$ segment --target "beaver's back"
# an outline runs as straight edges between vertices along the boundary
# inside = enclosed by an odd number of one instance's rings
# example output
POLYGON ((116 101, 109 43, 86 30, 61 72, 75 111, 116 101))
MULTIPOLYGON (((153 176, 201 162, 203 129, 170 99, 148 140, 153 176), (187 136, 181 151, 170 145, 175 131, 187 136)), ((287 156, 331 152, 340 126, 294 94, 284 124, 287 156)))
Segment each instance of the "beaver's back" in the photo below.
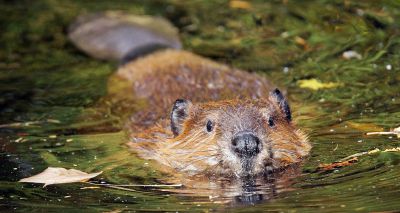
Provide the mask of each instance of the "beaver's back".
POLYGON ((189 99, 195 102, 217 101, 218 100, 240 98, 266 98, 272 89, 272 85, 264 78, 256 74, 242 71, 209 60, 186 51, 170 49, 157 52, 131 62, 119 68, 117 75, 128 81, 132 85, 135 96, 139 98, 143 98, 147 105, 144 110, 132 116, 133 126, 148 127, 160 119, 167 117, 175 100, 179 98, 189 99))
POLYGON ((201 175, 208 174, 212 176, 241 177, 267 174, 298 163, 309 153, 311 147, 305 134, 292 123, 291 111, 288 102, 278 89, 273 89, 270 83, 263 77, 253 73, 244 72, 209 60, 188 52, 172 49, 181 47, 177 33, 170 24, 150 18, 132 17, 109 12, 81 18, 70 30, 70 40, 88 54, 98 58, 119 60, 122 65, 110 79, 109 86, 109 95, 101 102, 111 107, 108 110, 119 115, 123 118, 129 114, 130 118, 126 124, 131 142, 127 144, 142 158, 155 160, 172 170, 174 175, 180 172, 192 175, 201 175))

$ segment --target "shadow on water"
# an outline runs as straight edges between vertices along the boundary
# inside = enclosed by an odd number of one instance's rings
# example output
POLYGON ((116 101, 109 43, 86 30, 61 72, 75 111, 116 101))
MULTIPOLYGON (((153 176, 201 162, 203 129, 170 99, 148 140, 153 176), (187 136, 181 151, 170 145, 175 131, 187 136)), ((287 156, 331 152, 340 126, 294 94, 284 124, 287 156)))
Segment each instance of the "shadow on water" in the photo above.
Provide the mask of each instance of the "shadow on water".
POLYGON ((234 4, 227 1, 151 1, 144 3, 140 1, 100 1, 95 4, 87 1, 4 1, 0 1, 0 133, 0 211, 74 211, 78 210, 101 211, 255 211, 345 212, 395 211, 400 208, 398 196, 400 187, 400 152, 376 152, 362 156, 352 165, 327 171, 318 170, 319 165, 336 161, 353 154, 378 148, 382 150, 399 147, 400 141, 396 136, 366 136, 365 132, 386 130, 399 126, 400 114, 400 74, 399 36, 400 6, 396 1, 310 1, 299 3, 292 1, 253 2, 234 4), (128 101, 118 103, 121 109, 111 109, 103 106, 111 103, 101 98, 106 95, 106 82, 116 66, 102 61, 93 60, 76 50, 65 37, 66 28, 77 15, 89 11, 101 11, 113 9, 139 14, 159 15, 166 17, 179 27, 185 49, 246 70, 263 73, 288 91, 296 122, 309 133, 313 146, 312 153, 298 175, 287 175, 287 179, 281 177, 268 180, 249 180, 241 183, 217 182, 197 182, 198 188, 167 189, 134 187, 130 191, 94 186, 87 183, 66 184, 43 187, 37 184, 23 184, 15 181, 40 172, 49 166, 55 167, 74 168, 87 172, 104 171, 95 181, 117 184, 159 184, 169 178, 156 163, 138 158, 125 147, 126 137, 122 130, 123 108, 141 104, 128 101), (340 83, 336 88, 313 90, 299 87, 299 80, 311 80, 340 83), (344 51, 354 50, 361 55, 360 59, 345 60, 342 56, 344 51))

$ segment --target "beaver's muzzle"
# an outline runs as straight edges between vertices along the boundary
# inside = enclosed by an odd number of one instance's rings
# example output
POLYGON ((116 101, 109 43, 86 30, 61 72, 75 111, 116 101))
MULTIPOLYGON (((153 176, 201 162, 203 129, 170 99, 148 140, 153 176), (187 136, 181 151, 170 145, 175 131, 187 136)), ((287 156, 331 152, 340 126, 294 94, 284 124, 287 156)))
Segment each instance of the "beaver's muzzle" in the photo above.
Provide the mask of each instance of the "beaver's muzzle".
POLYGON ((247 131, 245 132, 240 132, 237 134, 235 136, 232 140, 232 146, 234 151, 239 157, 243 158, 247 158, 255 156, 260 152, 260 139, 252 133, 247 131))

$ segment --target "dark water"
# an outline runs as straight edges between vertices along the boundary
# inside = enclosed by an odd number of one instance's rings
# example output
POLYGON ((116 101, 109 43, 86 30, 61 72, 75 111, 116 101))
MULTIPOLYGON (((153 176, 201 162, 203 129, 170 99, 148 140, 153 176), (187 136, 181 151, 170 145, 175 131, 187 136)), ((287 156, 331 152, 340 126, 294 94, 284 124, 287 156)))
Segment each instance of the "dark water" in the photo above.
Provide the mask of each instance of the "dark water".
MULTIPOLYGON (((0 211, 74 211, 79 210, 120 212, 125 210, 160 211, 273 211, 294 212, 395 211, 400 209, 400 152, 379 152, 362 156, 353 165, 328 171, 317 170, 319 163, 331 163, 353 154, 378 148, 382 150, 399 147, 400 141, 396 136, 365 136, 366 132, 387 130, 400 126, 400 36, 400 4, 396 1, 274 1, 267 2, 255 1, 238 7, 228 1, 132 1, 99 1, 92 3, 85 1, 2 1, 0 8, 0 211), (96 180, 119 184, 155 184, 163 176, 153 164, 135 157, 124 145, 126 139, 122 130, 124 114, 118 107, 107 107, 106 86, 108 77, 116 68, 116 64, 91 59, 74 48, 65 35, 69 23, 79 14, 90 11, 112 10, 118 9, 137 14, 159 15, 167 18, 179 28, 185 48, 201 55, 250 71, 264 73, 282 87, 287 88, 297 124, 309 133, 313 148, 311 155, 303 167, 301 176, 294 179, 288 187, 272 183, 244 190, 240 193, 226 185, 225 193, 219 197, 207 196, 207 192, 192 190, 185 191, 135 187, 131 191, 93 186, 86 183, 56 185, 44 187, 38 184, 17 183, 19 179, 39 173, 49 166, 79 169, 86 172, 104 171, 96 180), (314 90, 300 87, 299 81, 308 79, 338 83, 339 87, 314 90), (361 59, 344 60, 342 52, 353 50, 361 55, 361 59)), ((128 101, 119 105, 130 105, 128 101)))

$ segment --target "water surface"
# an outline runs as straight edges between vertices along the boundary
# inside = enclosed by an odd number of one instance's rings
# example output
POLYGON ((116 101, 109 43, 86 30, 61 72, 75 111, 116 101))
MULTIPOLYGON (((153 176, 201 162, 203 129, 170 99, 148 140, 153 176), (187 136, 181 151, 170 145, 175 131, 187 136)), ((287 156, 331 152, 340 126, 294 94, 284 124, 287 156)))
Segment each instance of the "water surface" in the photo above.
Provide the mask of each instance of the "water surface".
POLYGON ((395 211, 400 209, 400 152, 382 152, 361 156, 353 165, 328 171, 317 170, 320 163, 332 163, 352 154, 378 148, 382 150, 400 146, 400 140, 395 136, 366 136, 365 132, 388 130, 400 125, 400 56, 398 52, 400 45, 400 4, 396 1, 272 1, 268 2, 256 1, 240 6, 224 1, 150 1, 145 3, 138 1, 99 1, 95 3, 84 1, 0 1, 0 211, 74 211, 78 210, 107 211, 141 210, 146 211, 273 211, 294 212, 395 211), (159 15, 167 18, 179 28, 185 49, 230 65, 265 75, 281 87, 287 89, 297 124, 309 134, 314 149, 302 169, 302 175, 292 180, 288 187, 277 184, 261 185, 239 195, 227 185, 224 196, 207 196, 207 191, 178 191, 152 188, 134 187, 132 191, 93 186, 86 183, 56 185, 43 188, 40 184, 16 183, 20 179, 40 172, 49 166, 79 169, 86 172, 105 171, 95 180, 118 184, 157 184, 164 176, 154 163, 139 159, 125 147, 126 137, 122 130, 125 107, 137 104, 126 100, 117 104, 106 95, 108 77, 116 70, 117 64, 92 59, 77 50, 66 38, 68 24, 80 13, 104 10, 121 10, 137 14, 159 15), (299 87, 299 80, 309 79, 338 83, 338 87, 328 89, 314 90, 299 87), (341 55, 349 49, 361 54, 361 59, 346 60, 341 55))

